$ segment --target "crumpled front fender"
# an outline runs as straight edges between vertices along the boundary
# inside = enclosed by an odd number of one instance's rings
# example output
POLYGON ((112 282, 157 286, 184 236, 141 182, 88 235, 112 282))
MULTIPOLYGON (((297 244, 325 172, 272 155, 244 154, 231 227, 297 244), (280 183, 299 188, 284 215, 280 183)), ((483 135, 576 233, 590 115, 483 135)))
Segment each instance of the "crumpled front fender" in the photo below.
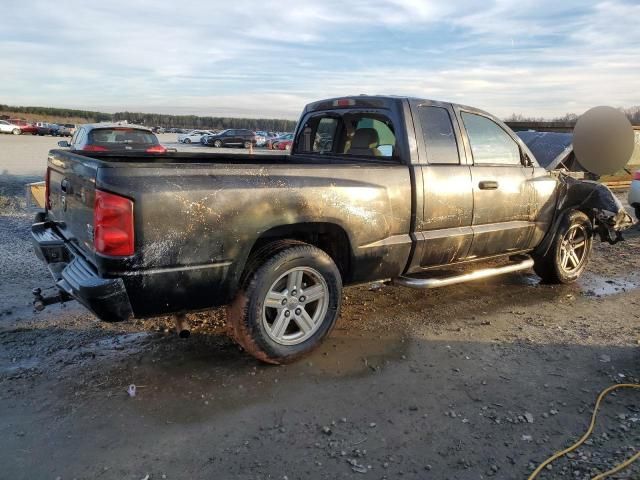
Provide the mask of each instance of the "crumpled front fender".
POLYGON ((622 232, 633 225, 633 221, 620 201, 606 185, 593 181, 576 179, 567 175, 560 173, 559 178, 558 202, 552 227, 536 250, 537 253, 542 255, 546 254, 551 245, 556 233, 567 217, 568 213, 574 210, 578 210, 587 214, 594 224, 594 230, 598 233, 600 240, 613 244, 623 240, 622 232))

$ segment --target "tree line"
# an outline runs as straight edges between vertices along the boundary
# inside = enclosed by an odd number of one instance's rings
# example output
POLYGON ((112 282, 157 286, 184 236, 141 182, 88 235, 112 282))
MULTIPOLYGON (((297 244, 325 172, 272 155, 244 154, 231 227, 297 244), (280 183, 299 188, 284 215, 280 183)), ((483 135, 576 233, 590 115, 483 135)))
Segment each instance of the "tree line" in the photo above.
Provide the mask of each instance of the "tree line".
POLYGON ((296 121, 281 119, 264 119, 183 115, 176 115, 134 112, 124 112, 108 113, 84 110, 35 106, 17 107, 0 104, 0 112, 8 112, 32 116, 82 119, 88 123, 116 121, 125 121, 150 127, 159 126, 164 127, 210 129, 245 128, 255 130, 278 131, 292 131, 295 127, 296 121))
MULTIPOLYGON (((541 117, 526 116, 526 115, 513 113, 504 120, 507 122, 533 122, 531 123, 547 122, 575 123, 579 117, 579 115, 572 113, 568 113, 562 116, 548 119, 541 117)), ((623 108, 618 109, 626 115, 632 125, 640 126, 640 106, 633 106, 635 107, 623 108)))

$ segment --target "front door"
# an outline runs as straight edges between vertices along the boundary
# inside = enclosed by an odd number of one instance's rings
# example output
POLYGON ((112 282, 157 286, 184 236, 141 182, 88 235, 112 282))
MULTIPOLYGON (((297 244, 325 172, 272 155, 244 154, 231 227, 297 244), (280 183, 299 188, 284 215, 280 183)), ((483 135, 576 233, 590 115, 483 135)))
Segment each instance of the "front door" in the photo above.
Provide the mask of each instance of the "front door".
POLYGON ((487 257, 504 253, 526 250, 530 247, 535 226, 533 207, 535 203, 535 192, 531 181, 533 177, 534 169, 523 164, 523 157, 519 145, 510 134, 491 118, 475 112, 460 111, 460 117, 466 131, 473 160, 471 168, 471 177, 473 189, 473 239, 468 259, 487 257))

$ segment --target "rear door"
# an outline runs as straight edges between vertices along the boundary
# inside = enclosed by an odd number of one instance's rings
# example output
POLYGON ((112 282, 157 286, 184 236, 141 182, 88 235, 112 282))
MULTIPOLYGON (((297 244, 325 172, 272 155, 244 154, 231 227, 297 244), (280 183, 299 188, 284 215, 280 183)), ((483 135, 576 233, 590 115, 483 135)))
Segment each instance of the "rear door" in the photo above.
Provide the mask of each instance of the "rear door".
POLYGON ((523 165, 524 157, 519 145, 509 132, 493 119, 481 113, 473 111, 459 110, 460 121, 467 134, 468 145, 473 163, 471 167, 471 174, 473 189, 473 240, 468 258, 478 258, 529 249, 535 225, 533 207, 535 203, 535 192, 532 185, 533 167, 523 165))
POLYGON ((416 255, 420 258, 419 265, 424 268, 452 263, 463 260, 467 257, 472 242, 473 234, 472 228, 473 202, 470 167, 467 163, 461 136, 461 132, 451 105, 446 103, 417 101, 411 105, 418 142, 420 165, 418 170, 423 178, 416 178, 416 188, 423 188, 423 202, 422 215, 417 215, 416 226, 417 246, 416 255))

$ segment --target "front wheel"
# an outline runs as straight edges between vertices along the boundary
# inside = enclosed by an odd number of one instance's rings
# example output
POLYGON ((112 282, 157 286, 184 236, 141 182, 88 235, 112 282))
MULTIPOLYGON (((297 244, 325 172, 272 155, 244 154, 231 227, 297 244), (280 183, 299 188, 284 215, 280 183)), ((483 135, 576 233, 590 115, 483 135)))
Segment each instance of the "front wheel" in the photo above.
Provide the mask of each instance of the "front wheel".
POLYGON ((339 271, 331 257, 316 247, 298 242, 279 242, 262 248, 249 261, 248 265, 259 265, 245 280, 240 291, 228 309, 227 316, 231 332, 237 342, 256 358, 265 362, 276 364, 290 363, 318 347, 334 326, 339 314, 341 302, 342 282, 339 271))
POLYGON ((570 283, 576 280, 584 270, 588 262, 592 246, 593 229, 589 218, 583 213, 579 211, 572 211, 559 227, 549 249, 545 255, 534 256, 534 271, 547 283, 570 283))
POLYGON ((222 146, 222 141, 220 140, 215 140, 213 143, 214 147, 219 148, 223 147, 222 146))
POLYGON ((252 143, 253 142, 247 141, 245 141, 243 145, 245 149, 247 149, 251 147, 252 143))
POLYGON ((184 141, 185 144, 190 144, 191 142, 192 141, 188 138, 187 137, 184 141))

